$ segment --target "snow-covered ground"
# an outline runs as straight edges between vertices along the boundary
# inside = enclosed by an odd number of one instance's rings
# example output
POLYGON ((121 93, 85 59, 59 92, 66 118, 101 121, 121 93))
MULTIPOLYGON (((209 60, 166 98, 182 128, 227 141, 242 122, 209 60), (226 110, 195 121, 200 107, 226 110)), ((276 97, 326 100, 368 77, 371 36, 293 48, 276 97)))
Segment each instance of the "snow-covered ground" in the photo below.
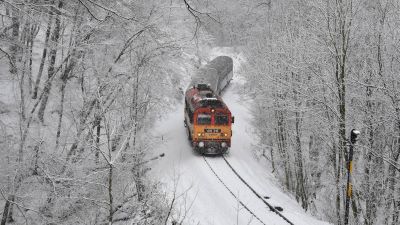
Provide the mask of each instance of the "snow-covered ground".
MULTIPOLYGON (((151 175, 166 184, 166 191, 171 194, 175 192, 176 199, 175 204, 176 210, 173 215, 179 221, 183 220, 183 224, 223 225, 244 224, 289 224, 280 217, 274 213, 244 184, 234 174, 221 157, 206 157, 207 160, 217 175, 209 168, 203 157, 193 151, 186 137, 185 128, 183 124, 183 102, 165 118, 157 122, 154 135, 163 140, 153 154, 165 153, 165 157, 153 164, 151 175), (239 203, 243 202, 249 210, 253 212, 255 216, 252 215, 239 203), (233 197, 232 193, 239 198, 233 197), (221 179, 224 184, 216 177, 221 179)), ((252 132, 250 108, 252 101, 244 101, 237 91, 243 83, 239 75, 234 73, 234 79, 223 94, 223 98, 235 117, 235 123, 233 127, 232 147, 226 158, 245 181, 260 195, 269 197, 266 201, 274 206, 279 206, 283 208, 282 214, 295 224, 313 225, 312 224, 328 224, 328 223, 317 220, 302 209, 293 197, 284 192, 268 168, 256 159, 252 150, 252 146, 255 142, 252 132)), ((234 59, 234 70, 238 71, 240 64, 240 56, 230 54, 234 59)), ((217 55, 222 55, 221 50, 217 50, 211 54, 211 58, 217 55)))

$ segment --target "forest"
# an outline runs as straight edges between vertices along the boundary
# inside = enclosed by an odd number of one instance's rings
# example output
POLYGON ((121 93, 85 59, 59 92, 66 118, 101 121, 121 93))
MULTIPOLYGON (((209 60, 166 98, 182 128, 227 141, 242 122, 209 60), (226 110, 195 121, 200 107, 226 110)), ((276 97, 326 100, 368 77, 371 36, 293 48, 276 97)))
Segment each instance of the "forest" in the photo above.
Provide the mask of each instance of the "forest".
POLYGON ((168 1, 146 0, 0 0, 0 155, 0 224, 139 224, 170 224, 174 205, 161 183, 149 178, 151 150, 161 142, 150 134, 155 122, 183 101, 183 93, 192 72, 201 65, 210 46, 231 47, 244 55, 245 61, 239 72, 246 82, 240 92, 253 100, 251 110, 256 141, 255 156, 271 165, 271 171, 287 192, 294 196, 303 209, 318 218, 339 225, 344 224, 349 149, 354 146, 354 155, 349 224, 375 224, 394 225, 400 222, 400 2, 396 0, 199 0, 172 0, 168 1), (351 147, 350 132, 354 128, 361 132, 356 144, 351 147))

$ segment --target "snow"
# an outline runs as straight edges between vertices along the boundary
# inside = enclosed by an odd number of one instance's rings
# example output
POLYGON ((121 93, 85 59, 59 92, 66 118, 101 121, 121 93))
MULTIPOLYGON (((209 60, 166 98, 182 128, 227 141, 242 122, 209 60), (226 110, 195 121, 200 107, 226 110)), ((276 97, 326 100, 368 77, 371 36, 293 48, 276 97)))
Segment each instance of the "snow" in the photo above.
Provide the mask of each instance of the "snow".
MULTIPOLYGON (((166 192, 170 194, 171 202, 175 191, 175 210, 172 217, 183 224, 205 224, 209 225, 244 224, 289 224, 280 217, 274 213, 244 184, 240 180, 232 171, 224 161, 222 157, 206 157, 206 159, 221 180, 225 183, 226 187, 222 184, 209 167, 202 156, 193 151, 187 138, 183 121, 183 102, 163 119, 156 123, 153 135, 161 139, 161 144, 155 150, 154 154, 166 153, 164 158, 152 163, 151 176, 164 183, 166 192), (239 200, 245 204, 262 222, 252 216, 245 208, 240 205, 239 200), (239 198, 237 200, 227 189, 239 198)), ((256 144, 253 135, 251 122, 252 118, 249 109, 252 105, 250 100, 244 101, 238 91, 243 84, 243 80, 238 74, 240 63, 244 61, 240 54, 235 54, 229 49, 214 49, 210 56, 212 58, 217 55, 230 55, 234 60, 234 78, 229 86, 224 92, 222 97, 235 117, 235 122, 233 129, 232 146, 226 158, 239 174, 259 195, 271 197, 265 200, 273 206, 279 206, 283 208, 282 214, 295 224, 313 225, 328 224, 315 218, 304 211, 292 196, 283 190, 267 166, 255 157, 252 148, 256 144)))

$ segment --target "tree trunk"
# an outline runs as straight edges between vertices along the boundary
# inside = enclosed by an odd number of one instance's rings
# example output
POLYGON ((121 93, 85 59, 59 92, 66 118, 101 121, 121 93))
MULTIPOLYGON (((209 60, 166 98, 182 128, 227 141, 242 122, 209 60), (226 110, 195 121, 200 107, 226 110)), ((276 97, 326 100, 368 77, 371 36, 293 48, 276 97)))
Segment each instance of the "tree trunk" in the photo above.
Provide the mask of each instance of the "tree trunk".
POLYGON ((96 105, 96 110, 95 121, 94 125, 96 128, 96 141, 95 145, 96 147, 95 156, 96 164, 99 160, 100 143, 101 125, 101 119, 100 104, 98 99, 96 105))
POLYGON ((60 90, 61 91, 60 108, 58 114, 59 112, 59 117, 57 129, 56 138, 56 145, 55 150, 57 150, 59 146, 59 141, 61 134, 62 121, 63 117, 64 107, 65 89, 67 83, 67 79, 62 79, 62 82, 60 90))
POLYGON ((385 201, 386 202, 385 209, 386 215, 384 223, 386 225, 388 225, 391 217, 394 214, 390 215, 389 212, 394 212, 394 206, 395 200, 394 200, 395 180, 395 168, 391 165, 389 165, 389 168, 387 182, 387 193, 385 201))
POLYGON ((10 73, 14 75, 17 74, 17 58, 20 57, 19 52, 19 41, 18 43, 19 37, 20 22, 19 19, 19 11, 18 13, 17 9, 13 8, 12 13, 12 38, 13 42, 10 47, 10 56, 11 60, 10 69, 10 73))
POLYGON ((296 170, 296 198, 299 202, 299 198, 301 200, 302 206, 306 211, 308 208, 308 199, 305 187, 305 177, 304 172, 302 155, 301 138, 300 124, 301 122, 300 113, 296 111, 295 115, 296 119, 295 123, 296 131, 296 152, 295 156, 296 170))
POLYGON ((376 211, 376 200, 374 196, 376 194, 371 191, 372 188, 371 185, 373 185, 371 170, 373 170, 372 159, 372 154, 371 152, 373 148, 374 138, 374 133, 372 129, 372 124, 370 123, 368 130, 369 147, 367 150, 366 155, 364 174, 364 181, 365 179, 364 189, 363 193, 365 194, 364 199, 365 197, 366 211, 365 225, 372 225, 375 217, 376 211))
MULTIPOLYGON (((275 169, 275 164, 274 153, 273 142, 272 138, 269 138, 269 143, 268 143, 270 147, 270 152, 272 167, 272 173, 274 173, 275 169)), ((263 139, 266 140, 268 139, 263 139)))
POLYGON ((309 194, 312 199, 316 199, 316 193, 318 189, 320 186, 320 178, 321 174, 319 166, 319 161, 321 146, 317 143, 316 142, 316 138, 314 134, 311 134, 309 140, 309 159, 311 166, 311 168, 309 168, 311 179, 309 183, 309 187, 308 188, 310 192, 309 194))
MULTIPOLYGON (((293 98, 295 105, 295 152, 295 161, 296 171, 295 169, 296 175, 296 199, 297 201, 301 200, 302 206, 306 211, 308 208, 308 199, 305 187, 305 178, 303 164, 303 157, 301 141, 301 126, 302 120, 301 103, 299 99, 299 93, 297 89, 298 87, 293 86, 293 98)), ((298 74, 292 72, 292 80, 299 84, 300 82, 300 78, 298 74)))
MULTIPOLYGON (((20 14, 17 9, 13 8, 12 13, 12 38, 14 43, 11 44, 10 51, 11 62, 10 69, 10 73, 16 78, 18 73, 17 64, 17 60, 20 56, 19 35, 20 23, 19 18, 20 14)), ((15 198, 15 194, 11 194, 6 201, 4 211, 3 217, 1 223, 12 222, 14 221, 13 216, 13 202, 15 198)), ((20 125, 21 127, 25 119, 24 104, 23 98, 24 100, 23 93, 23 77, 19 80, 21 99, 20 108, 21 112, 20 113, 21 121, 20 125)), ((23 149, 19 149, 17 161, 21 163, 23 155, 23 149)))
POLYGON ((69 53, 72 55, 71 59, 67 65, 61 77, 60 78, 62 82, 60 90, 61 91, 60 108, 58 114, 59 112, 59 117, 57 130, 56 137, 56 149, 58 149, 59 144, 59 140, 61 133, 62 120, 64 111, 64 106, 65 90, 69 76, 75 65, 75 50, 72 50, 72 53, 69 53))
MULTIPOLYGON (((55 45, 51 50, 49 55, 50 59, 48 69, 48 78, 55 76, 55 66, 57 51, 57 47, 59 40, 61 29, 61 18, 60 13, 58 10, 56 14, 57 14, 55 24, 55 28, 52 35, 51 40, 53 45, 55 45)), ((45 109, 46 109, 50 91, 52 86, 52 79, 48 79, 48 83, 47 81, 45 85, 43 91, 44 93, 38 113, 38 117, 41 123, 44 123, 44 115, 45 109)), ((61 9, 63 5, 63 1, 59 1, 58 8, 59 9, 61 9)))
MULTIPOLYGON (((397 120, 396 122, 398 131, 397 136, 397 151, 396 149, 393 155, 393 160, 394 164, 399 162, 400 154, 400 108, 396 108, 397 120)), ((394 197, 393 202, 393 208, 392 225, 398 224, 399 219, 400 207, 400 199, 399 192, 397 192, 396 196, 392 196, 394 197)), ((390 165, 389 169, 393 170, 389 172, 394 175, 392 176, 393 182, 393 188, 397 183, 397 181, 396 176, 398 172, 394 166, 390 165)), ((393 192, 394 194, 394 189, 393 192)))
POLYGON ((47 26, 45 39, 43 51, 41 60, 37 77, 36 78, 32 99, 36 99, 37 97, 38 90, 40 83, 43 71, 45 61, 47 54, 48 45, 51 32, 51 28, 53 17, 53 13, 50 9, 48 22, 47 26))
MULTIPOLYGON (((376 129, 373 122, 374 120, 374 116, 377 112, 373 104, 373 90, 369 85, 366 89, 366 119, 365 123, 367 128, 368 146, 365 154, 364 175, 364 194, 366 214, 365 213, 364 224, 367 225, 373 225, 376 219, 379 201, 378 197, 378 193, 381 188, 380 183, 375 180, 380 176, 382 171, 380 169, 383 163, 379 158, 380 157, 375 156, 375 159, 372 159, 372 151, 380 148, 375 141, 377 138, 375 135, 375 131, 376 129)), ((366 80, 366 84, 370 84, 372 81, 372 71, 370 71, 370 77, 366 80)))
POLYGON ((14 222, 13 213, 13 204, 14 206, 13 202, 15 201, 15 195, 13 194, 11 195, 10 195, 7 201, 8 202, 10 203, 9 210, 8 209, 7 223, 12 223, 14 222))
POLYGON ((282 111, 280 110, 275 110, 275 116, 277 123, 276 133, 277 137, 278 150, 280 154, 282 163, 283 163, 285 172, 285 185, 288 190, 292 190, 291 179, 292 181, 292 174, 290 166, 290 161, 287 147, 286 126, 284 120, 284 116, 282 111))
POLYGON ((9 195, 6 201, 3 211, 1 223, 0 225, 6 225, 7 222, 10 222, 6 220, 8 219, 9 211, 9 210, 12 205, 10 201, 12 201, 12 195, 9 195))
POLYGON ((341 188, 340 183, 343 176, 344 170, 343 164, 344 165, 347 153, 346 144, 346 110, 345 93, 346 95, 345 88, 345 72, 344 65, 340 64, 340 71, 337 72, 338 83, 339 103, 339 126, 338 135, 339 139, 337 161, 338 159, 337 168, 337 180, 336 178, 338 188, 337 199, 337 209, 339 215, 340 213, 341 209, 340 202, 341 202, 340 195, 341 188))
MULTIPOLYGON (((71 37, 70 35, 68 54, 72 55, 71 56, 67 62, 67 66, 65 68, 63 73, 60 77, 61 83, 61 89, 60 87, 61 95, 60 104, 59 117, 56 138, 56 148, 55 148, 57 151, 59 144, 59 140, 61 133, 62 122, 64 110, 64 106, 65 90, 70 74, 74 68, 78 57, 76 54, 76 44, 73 40, 73 38, 76 38, 76 30, 77 26, 81 23, 81 19, 78 20, 78 17, 79 9, 80 8, 76 9, 74 18, 73 23, 73 28, 71 32, 71 37)), ((47 35, 46 38, 48 39, 47 35)))
MULTIPOLYGON (((113 165, 111 164, 109 164, 109 169, 108 186, 109 204, 109 225, 112 225, 113 221, 113 200, 112 187, 113 169, 113 165)), ((111 157, 111 155, 109 156, 111 157)), ((109 159, 111 160, 111 158, 109 159)))
MULTIPOLYGON (((84 102, 84 106, 81 112, 80 120, 77 134, 76 135, 75 139, 69 150, 67 154, 66 161, 68 162, 71 158, 76 152, 76 150, 80 141, 81 136, 86 126, 86 122, 88 119, 96 103, 97 99, 92 99, 92 100, 84 102)), ((65 168, 66 167, 63 167, 63 171, 65 168)))
POLYGON ((32 76, 32 70, 33 58, 32 60, 33 54, 33 50, 34 40, 38 33, 40 29, 39 25, 35 24, 33 24, 30 29, 30 33, 29 38, 30 36, 29 43, 29 56, 28 73, 29 89, 29 93, 31 97, 32 95, 32 87, 33 83, 32 76))

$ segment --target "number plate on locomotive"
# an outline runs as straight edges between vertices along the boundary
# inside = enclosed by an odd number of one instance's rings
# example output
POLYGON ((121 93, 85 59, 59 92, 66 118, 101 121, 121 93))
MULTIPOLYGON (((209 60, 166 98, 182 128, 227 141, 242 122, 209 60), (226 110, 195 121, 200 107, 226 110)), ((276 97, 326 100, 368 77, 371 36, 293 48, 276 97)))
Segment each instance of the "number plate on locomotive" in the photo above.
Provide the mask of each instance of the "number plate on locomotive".
POLYGON ((221 131, 221 129, 204 129, 204 132, 207 133, 220 133, 221 131))

